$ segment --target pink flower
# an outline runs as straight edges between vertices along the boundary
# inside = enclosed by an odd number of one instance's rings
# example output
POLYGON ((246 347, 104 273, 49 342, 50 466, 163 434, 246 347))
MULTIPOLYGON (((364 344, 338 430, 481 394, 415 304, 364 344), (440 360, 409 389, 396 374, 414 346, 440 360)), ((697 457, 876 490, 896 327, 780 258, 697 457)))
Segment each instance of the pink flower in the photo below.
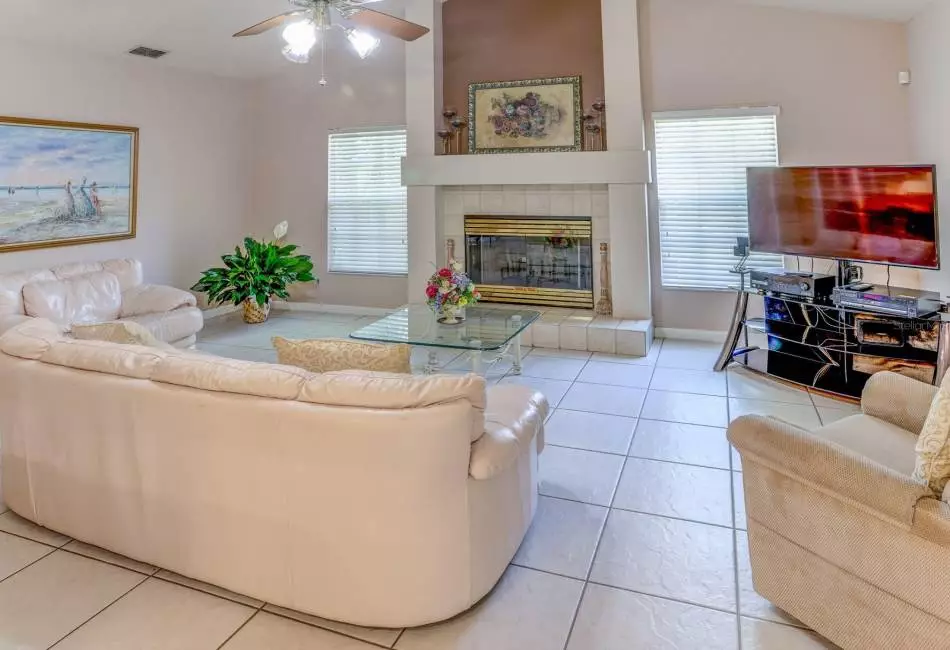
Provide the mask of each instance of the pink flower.
POLYGON ((443 268, 438 271, 438 275, 443 278, 447 278, 447 279, 452 277, 452 270, 448 268, 443 268))
POLYGON ((426 290, 426 294, 429 299, 434 298, 438 293, 438 292, 437 288, 433 285, 429 285, 426 290))

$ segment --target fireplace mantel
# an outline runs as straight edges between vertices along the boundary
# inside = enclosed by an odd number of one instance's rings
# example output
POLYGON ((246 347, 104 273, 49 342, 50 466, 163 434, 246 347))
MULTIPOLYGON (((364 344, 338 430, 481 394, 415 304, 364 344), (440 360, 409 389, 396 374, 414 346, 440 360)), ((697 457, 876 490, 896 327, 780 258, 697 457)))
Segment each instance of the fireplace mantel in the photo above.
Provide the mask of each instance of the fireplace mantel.
POLYGON ((650 151, 601 151, 589 152, 508 154, 410 156, 403 159, 403 184, 409 187, 496 185, 572 185, 605 184, 630 185, 651 183, 652 179, 650 151))

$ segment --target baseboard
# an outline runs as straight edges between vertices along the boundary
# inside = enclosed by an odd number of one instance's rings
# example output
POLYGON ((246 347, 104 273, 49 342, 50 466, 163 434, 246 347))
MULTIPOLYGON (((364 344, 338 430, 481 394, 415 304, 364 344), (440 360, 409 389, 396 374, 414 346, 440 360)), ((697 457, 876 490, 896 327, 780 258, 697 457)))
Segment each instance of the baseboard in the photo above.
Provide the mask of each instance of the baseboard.
POLYGON ((233 305, 224 305, 218 307, 206 309, 203 310, 203 315, 205 320, 211 319, 240 311, 241 307, 233 305))
POLYGON ((727 332, 722 331, 666 328, 656 328, 655 336, 658 338, 686 340, 723 343, 727 336, 727 332))
POLYGON ((387 316, 397 309, 391 309, 329 304, 288 301, 279 301, 273 303, 273 309, 288 311, 329 313, 370 316, 387 316))

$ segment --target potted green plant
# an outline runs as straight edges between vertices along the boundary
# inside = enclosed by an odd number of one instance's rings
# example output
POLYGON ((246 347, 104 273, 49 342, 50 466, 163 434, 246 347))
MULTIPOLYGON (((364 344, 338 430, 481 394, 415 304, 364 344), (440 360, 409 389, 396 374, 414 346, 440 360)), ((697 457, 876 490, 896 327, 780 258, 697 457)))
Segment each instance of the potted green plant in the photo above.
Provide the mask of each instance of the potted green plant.
POLYGON ((274 229, 275 240, 270 242, 246 237, 242 247, 236 247, 234 254, 223 255, 222 259, 224 266, 206 270, 199 281, 192 287, 193 291, 206 293, 210 305, 229 303, 243 306, 244 321, 251 324, 262 323, 268 319, 273 298, 289 299, 288 286, 300 282, 310 282, 316 280, 313 272, 314 264, 308 255, 296 255, 297 246, 282 244, 288 229, 288 222, 283 222, 274 229))

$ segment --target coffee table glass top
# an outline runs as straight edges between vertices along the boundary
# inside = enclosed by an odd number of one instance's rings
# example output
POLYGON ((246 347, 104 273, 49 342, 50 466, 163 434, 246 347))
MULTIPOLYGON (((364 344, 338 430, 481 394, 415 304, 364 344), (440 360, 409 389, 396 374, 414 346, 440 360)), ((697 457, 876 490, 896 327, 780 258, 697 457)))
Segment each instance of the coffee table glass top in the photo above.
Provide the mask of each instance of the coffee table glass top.
POLYGON ((351 333, 351 338, 365 341, 408 344, 417 346, 489 351, 501 349, 542 316, 538 311, 479 306, 469 307, 464 310, 465 321, 455 325, 445 325, 438 323, 436 315, 425 305, 409 305, 372 324, 351 333))

